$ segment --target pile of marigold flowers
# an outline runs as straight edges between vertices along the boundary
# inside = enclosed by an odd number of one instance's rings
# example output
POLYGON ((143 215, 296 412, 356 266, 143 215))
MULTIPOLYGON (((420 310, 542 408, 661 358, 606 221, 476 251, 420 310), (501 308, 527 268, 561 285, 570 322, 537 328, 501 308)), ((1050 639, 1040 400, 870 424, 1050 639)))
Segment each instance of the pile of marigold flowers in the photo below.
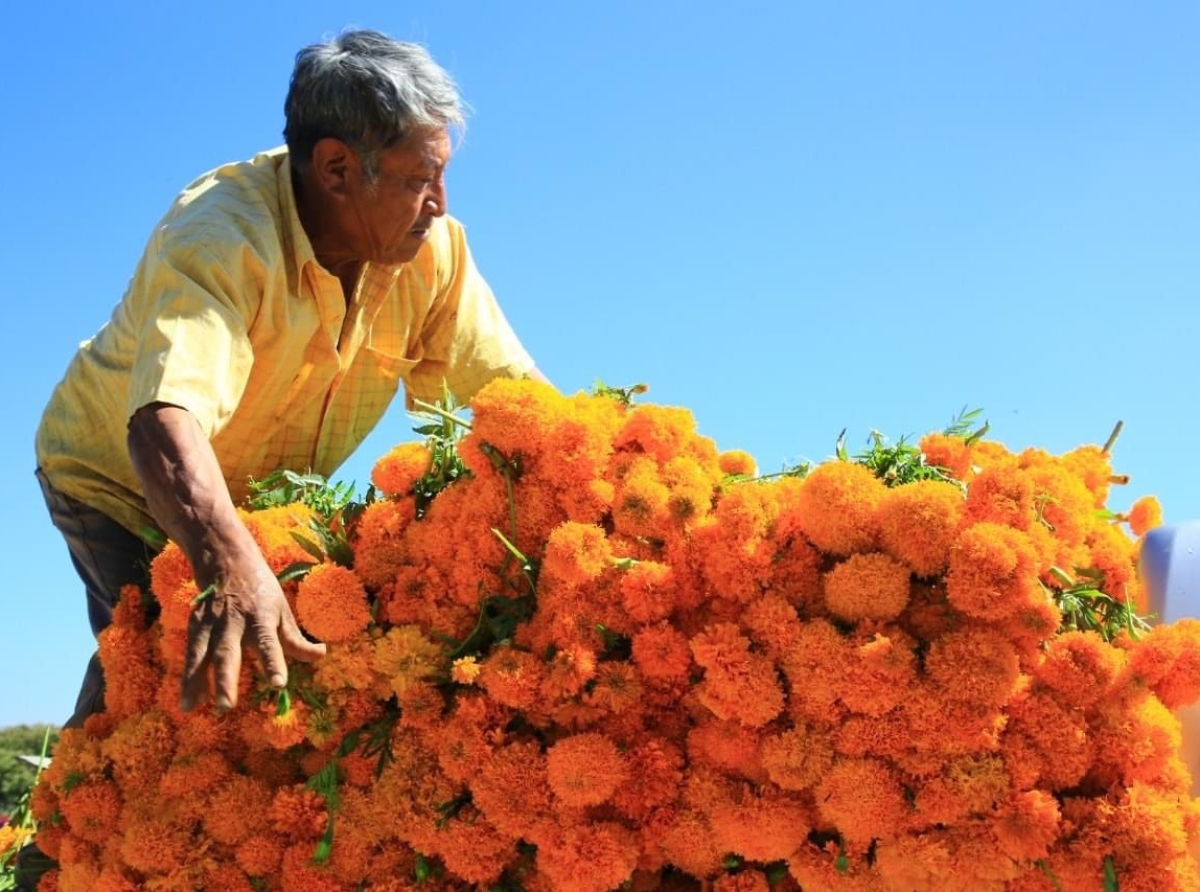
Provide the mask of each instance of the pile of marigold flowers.
POLYGON ((227 714, 178 709, 187 620, 198 593, 185 557, 171 544, 153 562, 151 596, 129 589, 100 645, 108 684, 107 711, 63 735, 33 802, 40 847, 61 862, 42 887, 77 890, 192 889, 652 890, 1006 890, 1010 892, 1195 890, 1198 866, 1189 854, 1200 822, 1172 710, 1200 698, 1200 622, 1148 627, 1138 619, 1137 537, 1160 519, 1152 497, 1120 516, 1105 509, 1112 473, 1107 449, 1086 446, 1058 456, 1032 449, 1017 454, 960 427, 904 447, 884 447, 761 478, 745 452, 719 452, 686 410, 631 402, 627 390, 565 396, 540 383, 496 381, 472 400, 470 424, 444 418, 379 460, 371 477, 380 497, 328 511, 299 502, 246 512, 245 520, 286 589, 305 631, 329 644, 326 658, 294 668, 286 691, 271 690, 246 660, 239 707, 227 714))

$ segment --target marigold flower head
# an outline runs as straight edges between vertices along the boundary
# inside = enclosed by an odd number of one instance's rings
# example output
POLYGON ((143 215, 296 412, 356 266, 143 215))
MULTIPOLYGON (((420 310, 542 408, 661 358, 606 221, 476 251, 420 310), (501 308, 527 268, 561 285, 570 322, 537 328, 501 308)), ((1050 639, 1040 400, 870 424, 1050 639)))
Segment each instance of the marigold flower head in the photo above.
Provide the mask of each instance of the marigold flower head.
POLYGON ((1098 633, 1091 631, 1068 631, 1060 634, 1049 640, 1044 648, 1043 657, 1033 674, 1039 683, 1052 691, 1055 697, 1068 706, 1088 707, 1107 696, 1110 688, 1124 668, 1127 661, 1125 653, 1104 640, 1098 633))
POLYGON ((609 738, 597 733, 583 733, 559 740, 547 750, 547 770, 550 787, 563 803, 572 807, 585 807, 604 803, 627 778, 628 767, 616 746, 609 738))
POLYGON ((812 723, 805 723, 793 729, 769 735, 763 738, 761 746, 761 764, 771 781, 782 789, 800 792, 813 788, 823 779, 832 766, 835 757, 832 734, 828 728, 812 723))
POLYGON ((674 575, 670 565, 654 561, 638 561, 623 571, 619 581, 624 609, 634 621, 644 624, 659 621, 669 616, 675 606, 674 593, 674 575))
POLYGON ((1039 587, 1039 567, 1036 553, 1028 537, 1020 531, 997 523, 981 522, 965 528, 953 546, 946 578, 946 590, 950 603, 957 609, 970 616, 986 620, 1001 620, 1015 615, 1026 605, 1045 599, 1039 587))
POLYGON ((879 531, 877 512, 887 488, 867 467, 848 461, 829 461, 813 469, 781 513, 793 515, 780 523, 794 523, 819 550, 840 557, 875 549, 879 531))
POLYGON ((884 550, 911 568, 920 577, 934 577, 945 569, 951 547, 962 517, 965 505, 962 490, 950 482, 935 480, 922 480, 889 489, 881 500, 878 515, 880 543, 884 550))
POLYGON ((1080 479, 1093 495, 1093 505, 1097 508, 1103 508, 1107 501, 1113 471, 1109 454, 1096 445, 1084 445, 1062 455, 1062 462, 1080 479))
POLYGON ((1162 507, 1157 498, 1151 495, 1140 498, 1134 502, 1128 513, 1128 522, 1131 530, 1135 536, 1141 537, 1151 529, 1163 525, 1163 514, 1162 507))
POLYGON ((924 436, 918 441, 918 445, 928 464, 945 469, 957 480, 968 481, 972 473, 972 447, 963 437, 937 432, 932 432, 924 436))
POLYGON ((411 492, 414 486, 430 469, 432 462, 432 453, 424 442, 400 443, 376 461, 371 472, 371 481, 376 488, 388 496, 402 496, 411 492))
POLYGON ((104 782, 94 782, 80 785, 65 793, 59 800, 59 808, 72 833, 82 839, 97 843, 104 843, 112 833, 122 809, 123 801, 121 794, 113 784, 104 782))
POLYGON ((757 465, 753 455, 743 450, 735 450, 722 451, 718 456, 718 462, 721 472, 727 476, 753 477, 757 472, 757 465))
POLYGON ((1036 522, 1038 509, 1037 494, 1032 476, 1012 460, 985 468, 972 479, 968 488, 964 514, 966 521, 973 524, 984 523, 998 524, 1021 530, 1027 529, 1036 522))
POLYGON ((1001 805, 992 824, 992 831, 1001 850, 1016 861, 1037 861, 1046 857, 1050 848, 1057 840, 1060 830, 1060 812, 1057 798, 1043 790, 1031 790, 1017 793, 1001 805))
POLYGON ((745 786, 737 790, 733 798, 723 807, 709 811, 708 816, 719 845, 728 851, 737 852, 748 860, 767 863, 786 859, 805 842, 813 824, 813 813, 802 798, 767 787, 759 787, 757 791, 745 786))
POLYGON ((481 667, 476 657, 472 655, 455 659, 451 665, 451 680, 459 684, 470 685, 476 682, 481 671, 481 667))
POLYGON ((665 683, 683 682, 687 679, 691 665, 691 652, 688 640, 683 634, 665 621, 642 628, 632 638, 632 659, 644 677, 654 682, 665 683))
POLYGON ((583 892, 606 892, 621 885, 632 873, 638 862, 639 848, 636 836, 622 825, 609 821, 593 821, 561 827, 549 846, 539 847, 537 854, 537 866, 553 884, 553 888, 583 892))
POLYGON ((614 555, 611 544, 604 530, 598 525, 567 521, 554 528, 546 542, 545 550, 542 557, 541 572, 547 580, 556 579, 568 586, 579 586, 591 582, 612 567, 614 555))
POLYGON ((931 643, 925 659, 925 669, 928 676, 948 699, 983 706, 1000 706, 1006 703, 1016 690, 1020 672, 1019 657, 1009 642, 986 627, 968 627, 942 636, 931 643))
POLYGON ((866 846, 876 837, 892 837, 902 825, 909 809, 900 779, 896 771, 880 760, 844 758, 838 760, 817 788, 816 803, 821 817, 830 824, 837 827, 848 844, 866 846))
POLYGON ((907 604, 910 596, 910 572, 908 567, 886 554, 879 552, 853 554, 824 575, 824 591, 826 603, 832 614, 851 623, 866 620, 888 621, 898 617, 907 604))
POLYGON ((477 773, 471 782, 473 801, 500 831, 514 838, 540 839, 554 823, 555 804, 548 777, 548 761, 539 744, 530 741, 511 743, 497 748, 477 766, 477 773))
POLYGON ((443 659, 441 647, 429 640, 418 626, 398 626, 390 629, 381 637, 374 640, 373 668, 388 680, 394 692, 400 694, 410 685, 434 676, 442 669, 443 659))
POLYGON ((296 613, 301 625, 311 634, 322 641, 337 642, 351 640, 363 632, 372 619, 364 586, 353 570, 328 562, 312 568, 300 583, 296 598, 296 613))
POLYGON ((409 550, 405 540, 405 532, 415 518, 415 501, 411 499, 394 500, 380 499, 366 506, 356 524, 352 543, 355 572, 368 588, 377 589, 392 581, 400 567, 408 560, 409 550))

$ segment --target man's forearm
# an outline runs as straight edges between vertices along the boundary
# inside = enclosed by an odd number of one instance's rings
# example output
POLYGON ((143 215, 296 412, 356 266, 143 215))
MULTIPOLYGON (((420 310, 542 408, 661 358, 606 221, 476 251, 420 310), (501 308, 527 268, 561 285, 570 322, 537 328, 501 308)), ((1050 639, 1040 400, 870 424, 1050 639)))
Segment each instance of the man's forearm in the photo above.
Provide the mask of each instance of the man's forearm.
POLYGON ((191 414, 183 408, 166 404, 151 404, 138 410, 129 422, 128 445, 134 468, 142 484, 149 511, 167 535, 181 547, 191 562, 199 584, 204 587, 218 580, 222 562, 245 554, 246 550, 256 548, 253 540, 238 516, 211 444, 191 414))

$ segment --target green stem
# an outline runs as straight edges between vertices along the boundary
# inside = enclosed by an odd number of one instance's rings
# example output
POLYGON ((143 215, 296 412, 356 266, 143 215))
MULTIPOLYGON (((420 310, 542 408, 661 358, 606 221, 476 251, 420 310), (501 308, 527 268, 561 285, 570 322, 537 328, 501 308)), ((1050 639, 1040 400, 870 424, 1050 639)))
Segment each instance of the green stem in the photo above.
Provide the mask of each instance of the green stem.
POLYGON ((414 406, 425 412, 434 414, 467 430, 472 430, 472 424, 469 422, 445 410, 438 406, 425 402, 419 399, 413 399, 414 406))

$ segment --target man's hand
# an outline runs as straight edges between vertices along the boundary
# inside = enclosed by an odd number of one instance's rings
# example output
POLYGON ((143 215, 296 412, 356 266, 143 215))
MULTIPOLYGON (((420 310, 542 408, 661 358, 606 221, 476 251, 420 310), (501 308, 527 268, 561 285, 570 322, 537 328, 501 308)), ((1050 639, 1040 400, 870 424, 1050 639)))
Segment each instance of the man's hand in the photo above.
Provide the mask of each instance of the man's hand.
POLYGON ((213 671, 216 707, 226 710, 236 705, 243 644, 255 649, 271 686, 281 687, 287 683, 286 656, 309 662, 325 654, 325 645, 310 642, 302 635, 279 584, 237 512, 210 443, 193 416, 183 407, 155 402, 139 409, 130 420, 128 442, 133 465, 143 487, 150 513, 187 556, 206 595, 195 608, 189 623, 187 657, 183 677, 182 706, 186 711, 209 698, 209 667, 213 671))
POLYGON ((287 682, 288 672, 285 656, 309 663, 325 654, 325 645, 307 641, 299 628, 280 585, 256 548, 235 560, 220 561, 225 565, 207 591, 212 592, 197 604, 189 621, 187 657, 183 676, 182 707, 187 711, 211 697, 209 670, 215 683, 215 706, 223 711, 237 704, 243 645, 248 645, 256 651, 269 685, 282 688, 287 682))

